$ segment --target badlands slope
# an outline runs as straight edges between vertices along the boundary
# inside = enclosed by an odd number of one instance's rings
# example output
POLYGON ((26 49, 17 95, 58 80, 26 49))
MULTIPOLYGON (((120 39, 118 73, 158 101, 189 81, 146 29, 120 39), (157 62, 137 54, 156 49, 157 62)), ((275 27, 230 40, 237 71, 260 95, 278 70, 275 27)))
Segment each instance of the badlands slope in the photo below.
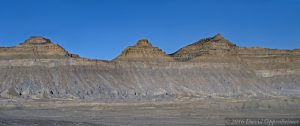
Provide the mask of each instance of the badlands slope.
POLYGON ((209 98, 260 98, 283 97, 300 97, 300 50, 282 50, 252 47, 240 47, 222 37, 219 33, 213 37, 202 39, 182 48, 171 54, 167 54, 146 40, 139 40, 134 46, 130 46, 123 51, 120 55, 113 60, 109 61, 105 60, 95 60, 82 58, 75 54, 71 54, 60 46, 42 37, 32 37, 17 46, 9 47, 0 47, 0 97, 10 99, 70 99, 93 100, 104 102, 113 101, 148 101, 174 100, 186 97, 209 98))

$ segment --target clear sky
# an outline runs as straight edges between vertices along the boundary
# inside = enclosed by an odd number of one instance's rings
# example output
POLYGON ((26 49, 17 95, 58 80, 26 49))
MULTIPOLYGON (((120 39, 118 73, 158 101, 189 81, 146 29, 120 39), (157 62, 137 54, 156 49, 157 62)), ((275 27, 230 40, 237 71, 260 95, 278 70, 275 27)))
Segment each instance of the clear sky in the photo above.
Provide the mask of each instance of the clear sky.
POLYGON ((255 46, 286 49, 300 48, 300 0, 0 0, 0 46, 12 46, 18 44, 31 36, 43 36, 50 39, 64 47, 68 52, 79 54, 83 57, 101 59, 112 59, 119 55, 123 49, 130 45, 134 45, 138 39, 148 39, 155 46, 159 47, 167 53, 171 53, 202 38, 209 37, 214 35, 220 33, 226 38, 240 46, 255 46))

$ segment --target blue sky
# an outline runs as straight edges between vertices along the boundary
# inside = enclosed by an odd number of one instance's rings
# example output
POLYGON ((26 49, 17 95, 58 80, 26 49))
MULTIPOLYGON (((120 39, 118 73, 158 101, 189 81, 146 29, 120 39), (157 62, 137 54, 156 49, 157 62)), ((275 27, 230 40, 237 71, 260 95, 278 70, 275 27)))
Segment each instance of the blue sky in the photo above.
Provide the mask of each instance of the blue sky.
POLYGON ((0 0, 0 46, 13 46, 18 44, 31 36, 44 36, 59 44, 72 53, 80 54, 83 57, 101 59, 112 59, 119 55, 123 49, 130 45, 134 45, 138 39, 148 39, 155 46, 159 47, 167 53, 171 53, 182 47, 192 43, 202 38, 209 37, 214 35, 220 33, 226 38, 240 46, 257 46, 271 48, 289 49, 300 48, 300 1, 294 0, 0 0))

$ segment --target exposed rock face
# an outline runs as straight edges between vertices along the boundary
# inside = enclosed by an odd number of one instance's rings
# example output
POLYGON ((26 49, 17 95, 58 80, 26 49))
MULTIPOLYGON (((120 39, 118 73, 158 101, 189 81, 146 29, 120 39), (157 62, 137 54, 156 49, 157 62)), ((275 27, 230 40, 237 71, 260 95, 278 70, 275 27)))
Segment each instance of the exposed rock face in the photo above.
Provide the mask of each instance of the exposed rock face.
POLYGON ((52 44, 52 42, 48 39, 41 37, 37 36, 33 36, 29 38, 29 39, 19 45, 25 45, 23 46, 28 45, 41 45, 52 44))
POLYGON ((192 44, 182 48, 175 52, 176 53, 171 54, 176 60, 181 61, 187 61, 196 57, 204 55, 213 54, 225 54, 229 53, 236 47, 235 44, 231 43, 231 42, 225 39, 219 34, 218 34, 214 36, 214 37, 202 39, 192 44))
POLYGON ((18 46, 10 47, 1 47, 0 50, 0 55, 2 59, 22 59, 30 58, 34 59, 47 58, 64 58, 70 55, 69 54, 69 53, 60 46, 51 42, 49 39, 46 39, 42 37, 33 36, 35 37, 31 37, 19 45, 18 46))
POLYGON ((146 40, 139 40, 135 46, 131 46, 125 49, 122 54, 112 61, 94 60, 85 59, 75 56, 75 58, 57 44, 53 44, 50 40, 39 37, 34 37, 15 47, 6 47, 0 48, 0 97, 9 98, 71 98, 90 99, 102 101, 121 100, 157 100, 178 98, 187 96, 198 97, 264 97, 283 96, 300 97, 300 55, 298 50, 279 50, 260 48, 239 47, 225 39, 221 35, 217 35, 211 38, 204 39, 181 49, 172 55, 173 57, 167 55, 161 50, 153 46, 146 40))
POLYGON ((156 47, 153 47, 152 44, 145 39, 142 39, 137 42, 135 46, 131 46, 125 49, 115 60, 116 61, 173 61, 173 58, 167 55, 160 49, 156 47))
POLYGON ((69 53, 63 48, 59 45, 52 42, 48 39, 41 37, 37 36, 33 36, 26 40, 24 42, 17 46, 9 47, 0 47, 0 54, 1 58, 6 59, 37 59, 46 58, 51 59, 64 58, 71 57, 75 58, 79 58, 79 55, 75 54, 71 54, 69 53))

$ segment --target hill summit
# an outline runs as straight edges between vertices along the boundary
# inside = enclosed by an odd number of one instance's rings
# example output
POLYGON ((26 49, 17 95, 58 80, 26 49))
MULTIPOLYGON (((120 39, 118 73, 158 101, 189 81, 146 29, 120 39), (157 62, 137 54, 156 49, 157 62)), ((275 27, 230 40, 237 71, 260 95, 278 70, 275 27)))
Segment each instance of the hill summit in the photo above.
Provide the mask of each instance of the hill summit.
POLYGON ((71 57, 77 56, 78 55, 68 53, 64 48, 59 45, 54 43, 49 39, 44 38, 44 37, 37 36, 33 36, 16 46, 10 47, 1 47, 0 50, 0 57, 4 59, 43 59, 47 58, 52 59, 62 58, 71 57))
POLYGON ((30 38, 26 40, 22 43, 19 45, 42 45, 49 44, 53 44, 50 40, 40 36, 34 36, 30 37, 30 38))
POLYGON ((125 49, 118 57, 113 60, 117 61, 173 61, 173 58, 169 56, 164 52, 160 49, 156 47, 153 47, 151 43, 146 39, 140 39, 142 40, 138 40, 136 44, 134 46, 130 46, 125 49))
POLYGON ((171 54, 176 60, 181 61, 187 61, 196 57, 203 55, 215 53, 225 53, 235 48, 237 46, 224 38, 221 34, 218 34, 214 36, 213 37, 201 39, 198 41, 194 43, 184 47, 175 52, 176 53, 171 54))

